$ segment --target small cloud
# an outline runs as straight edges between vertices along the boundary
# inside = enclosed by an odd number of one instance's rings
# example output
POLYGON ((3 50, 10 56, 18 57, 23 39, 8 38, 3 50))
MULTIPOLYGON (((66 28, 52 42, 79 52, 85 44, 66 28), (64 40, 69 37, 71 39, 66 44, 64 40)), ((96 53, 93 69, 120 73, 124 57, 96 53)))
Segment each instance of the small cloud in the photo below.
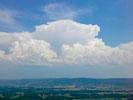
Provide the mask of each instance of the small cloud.
POLYGON ((24 28, 22 26, 17 19, 19 17, 20 13, 20 12, 15 11, 17 10, 11 10, 3 7, 1 8, 0 9, 0 30, 3 31, 19 31, 24 28))
POLYGON ((63 4, 53 3, 49 3, 51 4, 46 5, 43 7, 43 11, 48 19, 51 20, 67 19, 74 19, 77 15, 77 11, 76 11, 70 7, 67 6, 63 4))
POLYGON ((0 23, 8 25, 6 24, 10 25, 8 24, 14 24, 15 22, 15 17, 13 13, 13 12, 10 11, 6 9, 0 9, 0 23))
POLYGON ((66 5, 61 3, 52 3, 45 5, 42 9, 43 13, 44 11, 45 18, 52 21, 56 20, 67 19, 73 20, 77 19, 81 17, 87 16, 91 16, 97 8, 95 6, 91 6, 91 4, 89 7, 79 8, 71 6, 66 5))

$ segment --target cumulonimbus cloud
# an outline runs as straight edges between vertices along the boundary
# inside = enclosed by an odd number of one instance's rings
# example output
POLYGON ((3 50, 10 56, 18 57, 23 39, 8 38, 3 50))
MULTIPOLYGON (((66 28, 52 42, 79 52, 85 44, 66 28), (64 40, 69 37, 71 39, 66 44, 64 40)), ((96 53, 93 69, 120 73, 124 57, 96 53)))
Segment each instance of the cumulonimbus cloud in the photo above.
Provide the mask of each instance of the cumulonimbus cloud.
POLYGON ((122 44, 118 46, 114 47, 112 47, 108 45, 106 45, 102 39, 97 38, 100 29, 98 25, 84 24, 78 23, 74 21, 70 20, 60 20, 52 22, 45 24, 36 26, 36 28, 34 32, 28 32, 10 33, 0 32, 0 44, 1 48, 0 53, 0 62, 11 62, 15 63, 19 62, 23 64, 40 65, 50 65, 55 66, 61 64, 68 64, 72 65, 76 64, 80 65, 84 64, 85 65, 103 65, 105 64, 110 65, 114 64, 125 65, 132 65, 133 63, 133 53, 132 55, 133 47, 133 42, 130 42, 126 44, 122 44))

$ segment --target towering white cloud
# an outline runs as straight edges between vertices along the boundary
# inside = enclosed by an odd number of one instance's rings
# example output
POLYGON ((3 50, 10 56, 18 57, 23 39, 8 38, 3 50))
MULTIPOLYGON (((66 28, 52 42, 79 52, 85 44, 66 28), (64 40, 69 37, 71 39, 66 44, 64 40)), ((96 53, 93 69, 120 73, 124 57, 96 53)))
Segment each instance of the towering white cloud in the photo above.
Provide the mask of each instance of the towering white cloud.
POLYGON ((98 33, 100 30, 99 26, 95 25, 90 25, 92 24, 87 25, 78 23, 71 20, 60 20, 58 21, 50 22, 50 23, 37 26, 36 25, 36 29, 35 34, 36 38, 46 40, 49 42, 55 44, 53 43, 62 44, 66 43, 70 44, 78 42, 82 42, 81 43, 92 40, 98 35, 98 33))
POLYGON ((0 62, 5 61, 9 61, 14 63, 18 62, 23 64, 27 64, 36 65, 34 64, 43 65, 51 65, 55 66, 61 64, 68 64, 72 65, 74 64, 83 65, 81 64, 88 65, 125 65, 123 66, 132 65, 133 63, 133 53, 132 55, 133 47, 133 42, 130 42, 126 44, 122 44, 116 47, 111 47, 107 45, 106 44, 102 39, 97 38, 98 34, 100 30, 99 26, 90 24, 88 25, 75 22, 71 20, 58 20, 60 21, 56 21, 41 25, 36 26, 36 28, 34 32, 26 32, 12 33, 8 33, 0 32, 0 44, 1 48, 0 53, 0 62), (6 45, 6 47, 3 46, 6 45))
MULTIPOLYGON (((10 44, 10 47, 7 48, 9 49, 7 53, 5 51, 1 51, 0 54, 0 58, 5 60, 18 63, 19 61, 19 63, 23 63, 40 64, 44 64, 44 65, 48 63, 53 62, 51 61, 57 57, 57 56, 55 52, 51 50, 51 47, 49 43, 43 40, 39 40, 33 39, 30 33, 26 32, 21 32, 23 33, 18 33, 8 34, 8 38, 6 39, 9 39, 9 37, 13 37, 11 39, 6 41, 7 44, 10 44)), ((8 33, 5 33, 4 35, 3 33, 3 38, 6 34, 8 33)), ((2 36, 1 38, 2 41, 2 36)), ((5 41, 4 38, 3 40, 5 41)), ((0 34, 2 35, 2 33, 0 34)))
POLYGON ((126 44, 113 48, 109 47, 110 46, 105 45, 103 41, 99 39, 94 39, 96 40, 93 40, 84 44, 76 43, 77 44, 67 45, 63 45, 62 48, 63 56, 65 57, 63 57, 65 62, 68 63, 74 64, 72 63, 79 64, 96 65, 110 65, 115 64, 119 65, 117 64, 123 65, 125 66, 130 64, 130 66, 133 62, 132 63, 133 57, 132 51, 133 42, 126 44))

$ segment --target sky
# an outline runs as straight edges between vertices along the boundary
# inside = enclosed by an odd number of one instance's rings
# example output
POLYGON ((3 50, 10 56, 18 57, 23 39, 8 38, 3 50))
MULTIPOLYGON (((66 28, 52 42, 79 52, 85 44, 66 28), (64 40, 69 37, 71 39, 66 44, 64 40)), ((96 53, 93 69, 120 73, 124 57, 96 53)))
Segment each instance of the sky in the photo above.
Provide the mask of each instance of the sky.
POLYGON ((71 0, 6 0, 0 0, 0 79, 41 78, 76 77, 101 78, 112 78, 133 77, 133 18, 132 8, 133 1, 131 0, 71 0))

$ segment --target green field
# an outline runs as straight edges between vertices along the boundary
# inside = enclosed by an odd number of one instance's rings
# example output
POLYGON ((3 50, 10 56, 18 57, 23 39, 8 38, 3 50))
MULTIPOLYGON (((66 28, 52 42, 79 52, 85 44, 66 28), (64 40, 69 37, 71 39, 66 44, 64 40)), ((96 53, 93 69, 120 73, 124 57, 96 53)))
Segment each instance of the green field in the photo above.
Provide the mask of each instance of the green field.
MULTIPOLYGON (((102 80, 98 81, 96 79, 94 83, 93 81, 88 79, 69 79, 71 80, 65 79, 50 79, 48 80, 27 80, 7 81, 0 81, 0 100, 133 100, 133 94, 132 81, 126 83, 126 81, 124 80, 119 82, 119 80, 115 81, 114 82, 114 83, 108 83, 108 81, 108 80, 102 80), (97 83, 101 82, 100 83, 100 84, 97 83), (126 85, 127 84, 129 85, 126 85)), ((109 81, 110 82, 110 79, 109 81)))

